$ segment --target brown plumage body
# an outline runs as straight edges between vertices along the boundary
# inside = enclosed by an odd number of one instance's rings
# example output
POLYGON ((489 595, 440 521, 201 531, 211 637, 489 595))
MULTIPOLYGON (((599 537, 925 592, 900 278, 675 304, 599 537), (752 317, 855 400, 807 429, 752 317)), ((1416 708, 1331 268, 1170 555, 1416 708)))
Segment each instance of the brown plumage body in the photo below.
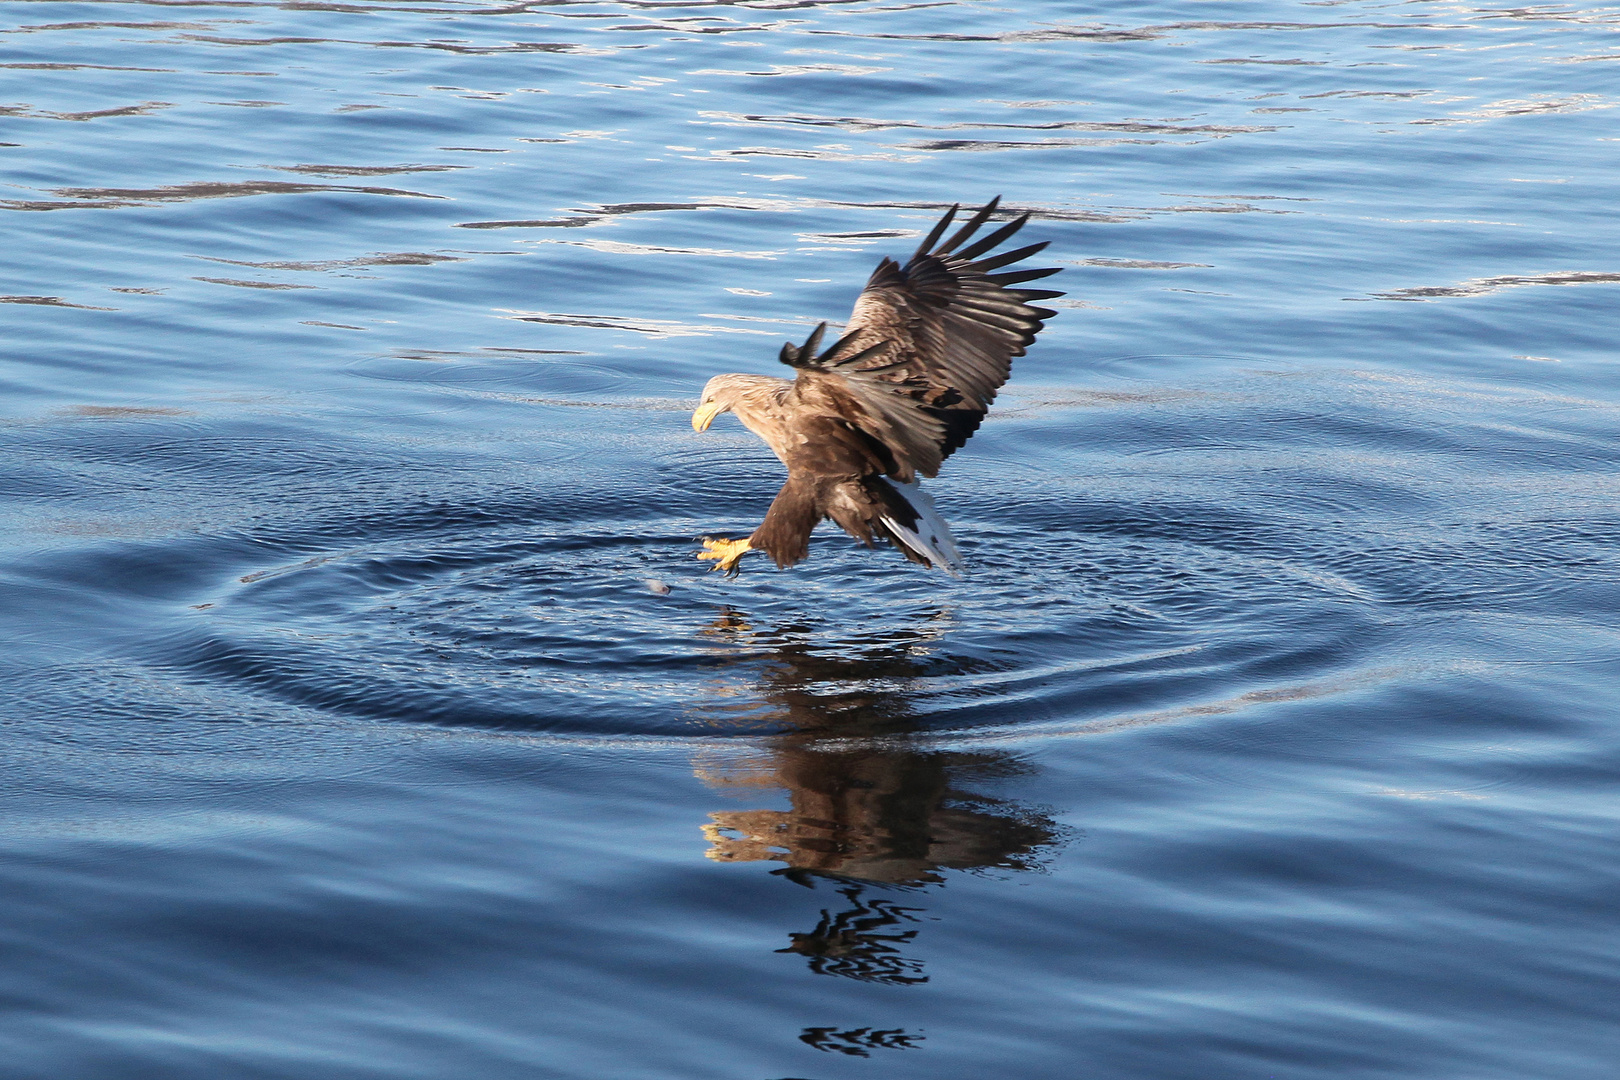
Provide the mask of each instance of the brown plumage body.
POLYGON ((782 568, 806 558, 811 531, 826 517, 869 546, 879 538, 891 541, 912 561, 954 572, 961 564, 949 531, 917 484, 918 477, 935 477, 946 457, 972 436, 1010 371, 1012 357, 1021 355, 1053 312, 1026 301, 1063 295, 1054 291, 1013 289, 1007 286, 1058 272, 1052 269, 989 273, 1046 247, 1043 243, 988 258, 979 258, 1018 230, 1028 214, 956 252, 991 215, 1000 200, 992 200, 946 243, 933 247, 958 211, 953 206, 904 267, 884 258, 858 299, 845 336, 818 356, 824 323, 802 347, 784 346, 781 361, 798 370, 795 380, 740 374, 716 375, 706 386, 692 426, 704 431, 718 414, 729 411, 767 444, 788 469, 788 477, 760 525, 746 541, 708 541, 701 557, 734 574, 739 558, 749 550, 765 551, 782 568))

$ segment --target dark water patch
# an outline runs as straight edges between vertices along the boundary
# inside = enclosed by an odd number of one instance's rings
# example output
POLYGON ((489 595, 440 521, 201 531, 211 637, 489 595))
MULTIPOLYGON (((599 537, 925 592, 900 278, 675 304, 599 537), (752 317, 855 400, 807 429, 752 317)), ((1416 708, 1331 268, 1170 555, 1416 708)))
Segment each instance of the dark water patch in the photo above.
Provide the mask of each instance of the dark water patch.
POLYGON ((602 220, 594 217, 579 217, 574 218, 543 220, 492 221, 459 223, 454 227, 478 229, 513 228, 564 228, 588 226, 602 220))
POLYGON ((67 308, 83 310, 112 311, 118 309, 73 303, 57 296, 38 296, 15 295, 11 296, 0 296, 0 303, 67 308))
POLYGON ((899 144, 896 148, 931 151, 953 151, 990 152, 1007 150, 1121 146, 1126 145, 1156 145, 1163 140, 1117 139, 1050 139, 1026 141, 953 139, 955 140, 922 140, 899 144))
POLYGON ((738 158, 761 157, 815 160, 834 162, 893 162, 900 163, 919 160, 915 157, 882 152, 862 154, 853 154, 843 151, 761 146, 751 146, 728 149, 713 149, 706 151, 709 156, 715 158, 738 158))
POLYGON ((1201 63, 1217 65, 1222 64, 1249 64, 1283 66, 1328 66, 1326 61, 1310 61, 1296 58, 1292 59, 1261 59, 1239 58, 1226 58, 1198 61, 1201 63))
POLYGON ((51 62, 41 63, 12 62, 8 63, 0 63, 0 69, 31 70, 90 70, 131 71, 153 73, 172 73, 177 69, 165 68, 149 68, 124 66, 51 62))
POLYGON ((88 29, 213 29, 213 24, 201 23, 159 22, 151 21, 145 22, 81 21, 75 22, 28 25, 14 28, 7 33, 29 33, 45 31, 88 29))
POLYGON ((286 290, 315 289, 319 287, 315 286, 287 283, 260 282, 238 279, 195 277, 191 280, 201 281, 206 283, 246 288, 273 290, 286 290))
POLYGON ((149 202, 191 201, 201 199, 248 197, 257 195, 300 194, 332 191, 425 198, 440 198, 430 194, 399 189, 345 185, 303 184, 274 181, 252 181, 248 182, 200 182, 149 189, 57 188, 52 193, 63 198, 81 200, 103 200, 127 203, 136 201, 149 202))
POLYGON ((1413 287, 1372 294, 1373 299, 1407 301, 1424 301, 1443 298, 1481 296, 1505 290, 1530 286, 1571 286, 1597 283, 1602 284, 1620 282, 1620 273, 1597 271, 1567 271, 1535 275, 1513 275, 1474 279, 1451 286, 1413 287))
POLYGON ((5 109, 6 114, 27 118, 82 122, 108 118, 148 115, 158 110, 174 107, 173 103, 158 101, 149 101, 142 104, 79 112, 58 112, 43 110, 30 110, 26 107, 5 109))
POLYGON ((350 176, 371 176, 426 172, 442 172, 470 168, 471 166, 448 164, 406 164, 391 166, 325 165, 312 164, 302 164, 291 166, 262 166, 280 171, 291 172, 332 178, 350 176))
MULTIPOLYGON (((293 37, 289 36, 258 38, 224 37, 216 35, 182 34, 180 39, 216 45, 261 47, 287 45, 354 45, 372 48, 437 50, 461 55, 478 56, 530 53, 570 53, 578 51, 593 51, 590 47, 568 42, 513 42, 508 44, 484 46, 437 41, 372 41, 314 37, 293 37)), ((639 46, 622 46, 622 48, 636 48, 639 46)))
POLYGON ((51 193, 59 197, 58 201, 30 200, 0 200, 0 206, 15 210, 89 209, 99 208, 112 209, 201 200, 259 196, 335 192, 437 199, 445 196, 389 188, 343 185, 259 181, 255 182, 196 182, 149 189, 71 188, 54 189, 51 193))
POLYGON ((712 126, 803 126, 829 128, 862 133, 890 130, 1019 130, 1042 131, 1061 130, 1138 133, 1229 135, 1276 131, 1275 127, 1250 125, 1244 126, 1201 125, 1142 121, 1057 121, 1042 123, 955 122, 942 124, 914 121, 807 115, 736 114, 715 111, 701 114, 706 118, 724 122, 712 126))
MULTIPOLYGON (((530 313, 514 313, 504 316, 514 321, 621 331, 644 335, 654 339, 689 337, 706 337, 716 334, 743 334, 775 337, 772 333, 739 327, 710 324, 697 324, 611 315, 600 315, 534 312, 530 313)), ((679 254, 671 249, 637 249, 634 253, 652 253, 679 254)), ((752 253, 723 253, 748 257, 752 253)), ((718 254, 713 252, 689 253, 690 254, 718 254)), ((634 244, 621 246, 635 248, 634 244)))
POLYGON ((226 264, 258 268, 317 272, 359 267, 407 265, 431 265, 444 262, 461 262, 466 260, 456 256, 415 252, 377 253, 344 260, 329 260, 304 262, 282 261, 266 261, 260 262, 228 259, 211 256, 193 256, 200 259, 226 264))

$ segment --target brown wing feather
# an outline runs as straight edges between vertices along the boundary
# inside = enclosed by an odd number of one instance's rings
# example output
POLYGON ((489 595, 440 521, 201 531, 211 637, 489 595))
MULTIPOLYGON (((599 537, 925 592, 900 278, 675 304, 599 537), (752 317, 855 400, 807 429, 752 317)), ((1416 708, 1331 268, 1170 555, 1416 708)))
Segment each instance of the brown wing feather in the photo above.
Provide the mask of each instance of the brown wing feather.
POLYGON ((999 205, 999 197, 987 204, 942 245, 938 242, 959 209, 953 206, 904 267, 886 258, 879 265, 857 301, 846 335, 818 358, 819 332, 803 349, 785 348, 782 360, 799 369, 798 387, 820 380, 824 387, 835 381, 858 406, 851 420, 889 449, 897 465, 889 474, 908 482, 913 471, 932 478, 946 458, 974 433, 1009 375, 1012 358, 1022 355, 1055 312, 1029 302, 1064 295, 1056 291, 1013 288, 1017 284, 1058 273, 1058 268, 993 272, 1043 250, 1045 241, 994 256, 987 254, 1018 232, 1030 215, 1023 215, 963 248, 999 205))

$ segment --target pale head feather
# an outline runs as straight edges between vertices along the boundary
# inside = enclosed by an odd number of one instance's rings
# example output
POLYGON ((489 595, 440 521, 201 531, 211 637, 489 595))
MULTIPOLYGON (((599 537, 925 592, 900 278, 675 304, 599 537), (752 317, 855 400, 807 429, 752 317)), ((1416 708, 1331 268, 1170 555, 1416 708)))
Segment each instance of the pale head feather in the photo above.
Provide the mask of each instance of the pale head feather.
POLYGON ((725 412, 733 412, 745 426, 765 441, 780 456, 785 444, 785 432, 783 420, 783 397, 793 385, 792 381, 773 377, 733 373, 714 376, 705 385, 699 407, 693 414, 693 427, 699 431, 705 430, 716 416, 725 412))

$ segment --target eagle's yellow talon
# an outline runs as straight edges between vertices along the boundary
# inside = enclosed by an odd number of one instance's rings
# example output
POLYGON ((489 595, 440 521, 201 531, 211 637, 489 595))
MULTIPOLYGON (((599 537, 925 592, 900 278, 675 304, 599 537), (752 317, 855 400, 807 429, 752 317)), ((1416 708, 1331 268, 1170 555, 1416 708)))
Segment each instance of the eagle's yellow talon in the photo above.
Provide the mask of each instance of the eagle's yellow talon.
POLYGON ((721 571, 730 576, 736 576, 739 571, 738 564, 742 556, 751 550, 750 540, 746 538, 738 540, 719 540, 704 538, 702 542, 705 550, 696 554, 698 560, 715 560, 713 569, 721 571))

